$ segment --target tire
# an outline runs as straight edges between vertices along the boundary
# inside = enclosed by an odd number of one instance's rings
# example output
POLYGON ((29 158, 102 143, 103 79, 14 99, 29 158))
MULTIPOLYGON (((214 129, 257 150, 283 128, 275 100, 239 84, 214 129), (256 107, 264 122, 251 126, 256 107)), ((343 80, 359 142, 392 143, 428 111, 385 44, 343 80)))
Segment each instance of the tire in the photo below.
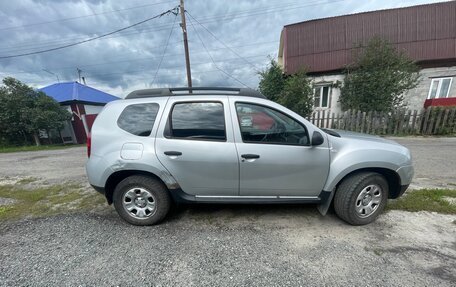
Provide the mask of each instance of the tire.
POLYGON ((353 175, 343 180, 343 181, 338 187, 334 199, 334 206, 336 214, 343 220, 352 225, 364 225, 373 222, 384 209, 387 203, 389 192, 388 184, 385 178, 380 174, 372 172, 362 172, 353 175))
POLYGON ((146 225, 153 225, 158 223, 165 218, 169 211, 171 203, 171 200, 167 188, 159 181, 150 177, 145 176, 135 175, 126 178, 119 183, 114 190, 113 199, 114 207, 121 218, 130 224, 143 226, 146 225))

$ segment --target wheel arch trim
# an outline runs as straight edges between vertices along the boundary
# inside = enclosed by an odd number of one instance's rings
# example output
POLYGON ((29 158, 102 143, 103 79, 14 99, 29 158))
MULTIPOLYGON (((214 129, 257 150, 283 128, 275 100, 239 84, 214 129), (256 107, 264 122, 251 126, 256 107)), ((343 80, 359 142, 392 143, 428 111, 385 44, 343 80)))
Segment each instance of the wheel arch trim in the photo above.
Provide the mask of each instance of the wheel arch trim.
POLYGON ((172 175, 164 171, 155 173, 148 170, 134 169, 126 169, 124 170, 120 170, 116 171, 109 175, 106 181, 104 189, 106 198, 108 202, 108 204, 112 204, 113 200, 113 194, 114 190, 118 183, 119 183, 124 179, 130 176, 137 175, 142 175, 151 177, 161 182, 165 186, 166 186, 168 190, 177 189, 181 187, 179 185, 172 175))
POLYGON ((363 172, 370 172, 377 173, 385 177, 385 178, 388 183, 389 192, 388 194, 388 198, 396 198, 400 196, 403 192, 403 190, 400 176, 395 170, 383 167, 365 167, 352 170, 348 169, 342 175, 328 185, 332 189, 325 189, 328 194, 326 200, 319 204, 317 208, 322 215, 326 214, 330 206, 333 199, 338 186, 342 181, 356 173, 363 172))

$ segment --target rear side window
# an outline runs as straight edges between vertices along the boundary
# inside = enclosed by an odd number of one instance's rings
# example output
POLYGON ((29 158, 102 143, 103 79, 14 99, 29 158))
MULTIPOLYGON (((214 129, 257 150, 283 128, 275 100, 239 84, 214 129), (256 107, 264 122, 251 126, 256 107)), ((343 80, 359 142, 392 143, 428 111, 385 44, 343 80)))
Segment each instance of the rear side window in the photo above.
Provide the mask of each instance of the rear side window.
POLYGON ((224 112, 222 103, 218 102, 187 102, 174 104, 168 124, 167 137, 189 139, 214 140, 226 141, 225 125, 224 112))
POLYGON ((135 104, 127 106, 122 112, 117 121, 118 126, 122 129, 134 135, 141 136, 149 136, 153 127, 157 114, 159 110, 159 105, 155 103, 147 103, 145 104, 135 104))

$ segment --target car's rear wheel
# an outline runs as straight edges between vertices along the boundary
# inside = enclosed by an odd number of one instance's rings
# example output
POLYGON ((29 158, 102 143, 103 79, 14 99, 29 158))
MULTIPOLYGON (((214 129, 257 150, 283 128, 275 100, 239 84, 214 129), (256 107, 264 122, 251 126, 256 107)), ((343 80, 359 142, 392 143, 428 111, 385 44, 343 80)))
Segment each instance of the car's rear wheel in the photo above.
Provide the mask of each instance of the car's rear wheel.
POLYGON ((122 219, 134 225, 152 225, 157 223, 164 219, 170 209, 171 201, 166 187, 159 181, 150 177, 137 175, 139 176, 130 176, 121 181, 115 188, 113 196, 113 202, 116 210, 122 219))
POLYGON ((334 199, 334 206, 336 214, 345 221, 353 225, 363 225, 373 222, 383 210, 385 207, 387 202, 389 190, 387 181, 382 175, 372 172, 362 172, 353 175, 343 180, 343 181, 338 187, 334 199))

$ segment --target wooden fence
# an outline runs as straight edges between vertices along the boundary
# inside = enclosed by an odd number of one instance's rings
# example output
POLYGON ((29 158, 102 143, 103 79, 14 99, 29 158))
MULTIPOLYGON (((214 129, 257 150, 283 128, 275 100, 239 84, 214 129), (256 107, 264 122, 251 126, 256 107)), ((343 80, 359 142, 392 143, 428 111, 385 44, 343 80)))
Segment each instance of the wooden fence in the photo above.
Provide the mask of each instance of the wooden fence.
POLYGON ((378 112, 372 111, 368 112, 364 112, 352 110, 337 114, 326 111, 317 111, 313 113, 309 119, 313 124, 321 128, 332 128, 379 135, 444 135, 456 133, 456 107, 445 108, 443 107, 432 107, 418 111, 403 110, 392 112, 378 112))

